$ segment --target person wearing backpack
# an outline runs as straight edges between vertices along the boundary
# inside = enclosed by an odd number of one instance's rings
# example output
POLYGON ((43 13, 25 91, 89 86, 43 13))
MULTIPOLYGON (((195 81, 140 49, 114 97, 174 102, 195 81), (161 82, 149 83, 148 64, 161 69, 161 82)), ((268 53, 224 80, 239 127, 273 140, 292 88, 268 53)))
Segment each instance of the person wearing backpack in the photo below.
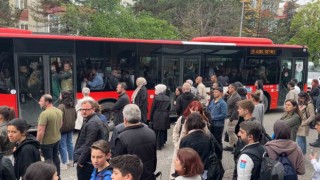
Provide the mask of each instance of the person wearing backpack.
POLYGON ((91 147, 91 161, 94 167, 94 169, 91 175, 91 179, 89 180, 111 180, 112 173, 113 173, 112 169, 109 165, 108 159, 109 160, 111 156, 110 150, 110 146, 109 143, 104 140, 99 140, 95 142, 94 142, 91 147))
MULTIPOLYGON (((270 140, 271 140, 271 137, 267 134, 265 129, 255 117, 253 117, 253 112, 255 107, 252 101, 250 100, 242 100, 238 102, 238 110, 239 116, 243 118, 245 120, 243 121, 248 121, 255 122, 259 124, 262 131, 261 130, 261 135, 258 140, 261 145, 263 145, 270 140)), ((242 141, 238 141, 234 152, 234 159, 236 162, 241 153, 241 151, 246 144, 242 141)), ((235 168, 234 175, 235 176, 236 174, 236 170, 235 168)))
MULTIPOLYGON (((282 164, 284 165, 284 169, 287 170, 292 173, 292 169, 296 172, 295 176, 300 175, 304 175, 305 173, 305 165, 304 156, 301 150, 298 146, 297 143, 291 140, 290 128, 285 121, 279 120, 277 121, 276 121, 273 128, 275 136, 275 139, 266 143, 265 146, 266 149, 269 157, 275 160, 282 162, 278 159, 282 156, 280 155, 284 156, 282 161, 290 161, 286 165, 282 164)), ((290 175, 291 174, 285 174, 285 178, 290 175)), ((294 172, 291 176, 291 177, 294 176, 294 172)))
POLYGON ((261 126, 258 122, 250 121, 245 121, 240 124, 240 129, 238 133, 239 139, 241 141, 246 145, 241 149, 241 154, 236 163, 236 170, 237 172, 233 179, 248 179, 255 180, 259 179, 260 174, 255 172, 260 172, 262 157, 265 151, 263 146, 259 144, 259 139, 262 133, 261 126))

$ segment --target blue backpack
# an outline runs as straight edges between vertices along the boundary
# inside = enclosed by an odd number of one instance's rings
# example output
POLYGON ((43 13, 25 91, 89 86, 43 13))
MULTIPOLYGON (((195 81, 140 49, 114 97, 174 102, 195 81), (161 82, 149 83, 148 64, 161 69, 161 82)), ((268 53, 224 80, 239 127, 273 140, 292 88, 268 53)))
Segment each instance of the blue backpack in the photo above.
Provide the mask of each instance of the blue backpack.
POLYGON ((291 163, 288 158, 286 153, 281 153, 278 158, 278 161, 283 165, 284 169, 284 180, 298 180, 298 177, 296 171, 293 167, 291 163))

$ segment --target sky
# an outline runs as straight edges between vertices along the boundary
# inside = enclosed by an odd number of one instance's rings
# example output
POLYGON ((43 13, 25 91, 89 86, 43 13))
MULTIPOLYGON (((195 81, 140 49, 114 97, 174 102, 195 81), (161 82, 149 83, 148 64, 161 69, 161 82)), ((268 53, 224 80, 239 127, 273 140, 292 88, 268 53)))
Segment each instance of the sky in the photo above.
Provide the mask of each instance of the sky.
POLYGON ((306 3, 311 2, 311 0, 298 0, 297 3, 301 5, 308 4, 306 3))

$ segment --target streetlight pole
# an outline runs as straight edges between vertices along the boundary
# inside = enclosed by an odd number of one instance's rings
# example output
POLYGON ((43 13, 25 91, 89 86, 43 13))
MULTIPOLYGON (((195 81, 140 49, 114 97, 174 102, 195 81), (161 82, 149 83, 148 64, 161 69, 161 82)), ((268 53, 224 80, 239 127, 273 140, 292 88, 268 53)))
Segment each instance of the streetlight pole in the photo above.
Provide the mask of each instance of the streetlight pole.
POLYGON ((242 35, 242 29, 243 23, 244 9, 244 0, 240 1, 242 2, 242 6, 241 19, 240 24, 239 37, 243 36, 242 35))

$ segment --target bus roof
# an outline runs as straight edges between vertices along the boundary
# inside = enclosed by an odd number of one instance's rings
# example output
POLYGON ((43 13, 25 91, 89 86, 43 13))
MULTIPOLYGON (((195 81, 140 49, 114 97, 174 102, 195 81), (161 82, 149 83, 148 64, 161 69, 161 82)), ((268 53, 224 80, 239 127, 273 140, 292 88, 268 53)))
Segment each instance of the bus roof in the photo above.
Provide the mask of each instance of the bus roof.
POLYGON ((229 46, 252 47, 269 47, 292 48, 306 48, 306 46, 296 45, 277 44, 273 44, 272 40, 265 38, 260 38, 238 37, 219 36, 199 37, 194 38, 190 41, 168 40, 158 40, 136 39, 116 38, 94 37, 81 36, 69 35, 60 35, 48 34, 32 33, 32 31, 12 28, 0 28, 0 37, 6 38, 10 37, 11 38, 20 38, 41 39, 45 39, 68 40, 75 40, 96 41, 111 42, 134 43, 141 43, 158 44, 189 45, 201 45, 224 46, 229 46))

